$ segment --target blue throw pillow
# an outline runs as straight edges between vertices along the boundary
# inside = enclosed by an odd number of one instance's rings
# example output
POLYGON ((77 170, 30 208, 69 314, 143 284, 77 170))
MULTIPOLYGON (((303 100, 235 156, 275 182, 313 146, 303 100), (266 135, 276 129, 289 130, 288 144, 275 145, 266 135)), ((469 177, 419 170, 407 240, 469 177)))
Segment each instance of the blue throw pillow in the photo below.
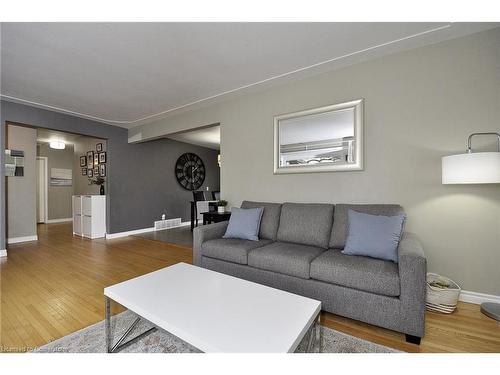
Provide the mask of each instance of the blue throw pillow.
POLYGON ((232 238, 250 240, 255 241, 259 240, 258 236, 260 227, 261 220, 264 208, 259 208, 245 209, 232 207, 231 214, 228 226, 223 238, 232 238))
POLYGON ((402 234, 405 219, 405 215, 388 216, 372 215, 349 210, 348 213, 348 236, 346 240, 346 244, 342 253, 349 255, 358 255, 398 262, 398 255, 397 250, 402 234))

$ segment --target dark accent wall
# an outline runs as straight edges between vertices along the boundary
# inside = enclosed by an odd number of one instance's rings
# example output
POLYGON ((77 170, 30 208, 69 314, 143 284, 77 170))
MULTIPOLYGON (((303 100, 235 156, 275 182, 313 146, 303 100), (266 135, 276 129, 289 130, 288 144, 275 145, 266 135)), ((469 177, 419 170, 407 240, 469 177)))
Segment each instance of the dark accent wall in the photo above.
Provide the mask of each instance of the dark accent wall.
MULTIPOLYGON (((180 187, 175 178, 174 167, 177 157, 186 152, 197 153, 204 161, 208 173, 203 188, 209 186, 211 190, 219 190, 220 171, 217 162, 218 151, 202 147, 166 139, 137 144, 129 144, 127 129, 16 103, 1 101, 0 124, 0 145, 1 149, 0 164, 0 171, 4 176, 5 123, 9 122, 75 133, 107 140, 107 172, 109 180, 107 195, 107 233, 114 233, 151 227, 154 220, 159 218, 165 208, 169 215, 180 217, 184 220, 189 220, 189 203, 193 194, 180 187)), ((5 178, 0 185, 0 249, 5 249, 5 178)))
MULTIPOLYGON (((129 164, 114 160, 113 169, 120 168, 119 175, 128 175, 127 179, 120 182, 116 189, 127 189, 122 195, 126 195, 130 201, 136 201, 132 205, 134 218, 130 216, 130 208, 125 205, 117 204, 114 208, 114 224, 119 228, 127 228, 130 222, 136 223, 135 228, 143 228, 152 226, 154 220, 159 220, 165 208, 169 216, 181 217, 185 221, 190 219, 190 202, 192 198, 192 192, 186 190, 179 185, 174 174, 176 159, 185 152, 191 152, 200 156, 206 166, 206 176, 203 186, 198 190, 205 190, 207 186, 211 190, 219 190, 220 184, 220 174, 217 162, 218 151, 168 139, 161 139, 143 143, 130 145, 134 150, 134 162, 129 164)), ((115 184, 115 170, 110 184, 115 184)), ((119 229, 118 231, 135 229, 119 229)))

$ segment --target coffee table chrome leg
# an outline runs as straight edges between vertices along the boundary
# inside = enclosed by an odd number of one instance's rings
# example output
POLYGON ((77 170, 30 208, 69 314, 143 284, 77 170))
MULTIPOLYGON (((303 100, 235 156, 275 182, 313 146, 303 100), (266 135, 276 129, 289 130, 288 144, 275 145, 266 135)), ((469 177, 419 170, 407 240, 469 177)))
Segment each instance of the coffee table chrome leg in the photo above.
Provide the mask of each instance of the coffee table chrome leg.
POLYGON ((153 327, 131 339, 126 342, 124 342, 125 339, 139 322, 142 318, 137 317, 132 324, 118 340, 114 345, 112 344, 111 319, 111 310, 110 312, 111 299, 105 296, 105 327, 106 345, 106 349, 107 353, 112 353, 118 351, 122 348, 155 331, 157 327, 153 327))
POLYGON ((110 351, 110 352, 114 352, 117 348, 121 346, 121 345, 124 340, 139 322, 141 318, 137 317, 132 324, 119 339, 113 346, 110 351))
POLYGON ((320 312, 317 317, 316 323, 315 324, 315 328, 316 340, 318 348, 318 353, 321 353, 322 343, 322 333, 320 321, 320 316, 321 312, 320 312))
POLYGON ((318 352, 321 352, 321 334, 320 317, 320 313, 318 313, 309 331, 308 343, 307 348, 307 353, 311 353, 314 346, 317 345, 318 349, 318 352))
POLYGON ((109 297, 105 296, 105 329, 106 349, 107 353, 111 353, 111 326, 110 321, 111 317, 110 306, 111 301, 110 301, 109 297))
POLYGON ((311 353, 312 351, 313 344, 314 338, 314 328, 315 324, 314 322, 310 329, 308 335, 308 342, 307 346, 306 353, 311 353))

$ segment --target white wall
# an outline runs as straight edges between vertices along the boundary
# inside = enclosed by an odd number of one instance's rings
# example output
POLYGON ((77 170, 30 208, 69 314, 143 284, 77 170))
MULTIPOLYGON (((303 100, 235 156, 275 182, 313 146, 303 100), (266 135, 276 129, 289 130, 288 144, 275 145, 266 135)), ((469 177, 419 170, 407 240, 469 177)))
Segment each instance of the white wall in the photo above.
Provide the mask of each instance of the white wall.
POLYGON ((6 127, 6 148, 15 150, 24 151, 24 176, 6 177, 7 225, 7 239, 11 239, 22 237, 31 237, 37 235, 36 220, 36 140, 37 134, 36 129, 8 124, 6 127))
MULTIPOLYGON (((428 269, 449 276, 467 290, 500 295, 500 185, 441 185, 441 156, 464 152, 469 133, 481 131, 500 131, 500 29, 485 32, 385 57, 214 105, 168 118, 153 125, 166 133, 174 129, 196 127, 221 122, 222 194, 233 205, 239 205, 243 199, 272 201, 319 202, 401 203, 408 213, 407 229, 417 233, 423 242, 428 259, 428 269), (285 175, 273 175, 273 116, 359 98, 365 98, 365 170, 358 172, 340 172, 285 175)), ((488 141, 474 140, 474 147, 481 149, 495 146, 494 138, 488 141)), ((148 130, 146 125, 134 133, 148 130)))
POLYGON ((66 219, 72 217, 72 201, 73 189, 75 181, 75 173, 79 171, 74 169, 73 163, 74 161, 74 152, 73 145, 69 144, 62 150, 51 149, 49 144, 39 144, 37 147, 39 156, 47 157, 48 167, 48 220, 66 219), (50 177, 52 168, 59 168, 72 170, 72 177, 73 181, 71 186, 54 186, 50 184, 50 177))

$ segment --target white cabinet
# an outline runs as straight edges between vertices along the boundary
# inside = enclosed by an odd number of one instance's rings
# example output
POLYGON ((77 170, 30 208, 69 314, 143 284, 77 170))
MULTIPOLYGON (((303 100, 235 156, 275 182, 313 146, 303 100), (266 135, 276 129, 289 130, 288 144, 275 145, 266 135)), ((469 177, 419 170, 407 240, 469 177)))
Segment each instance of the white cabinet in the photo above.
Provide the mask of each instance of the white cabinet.
POLYGON ((106 232, 106 196, 96 195, 75 195, 73 198, 73 234, 93 239, 104 237, 106 232))
POLYGON ((82 236, 82 216, 78 214, 74 214, 73 217, 73 234, 82 236))
POLYGON ((81 196, 73 196, 73 213, 77 215, 81 215, 82 213, 81 209, 83 208, 81 207, 82 203, 81 196), (75 199, 76 198, 78 199, 75 199))

